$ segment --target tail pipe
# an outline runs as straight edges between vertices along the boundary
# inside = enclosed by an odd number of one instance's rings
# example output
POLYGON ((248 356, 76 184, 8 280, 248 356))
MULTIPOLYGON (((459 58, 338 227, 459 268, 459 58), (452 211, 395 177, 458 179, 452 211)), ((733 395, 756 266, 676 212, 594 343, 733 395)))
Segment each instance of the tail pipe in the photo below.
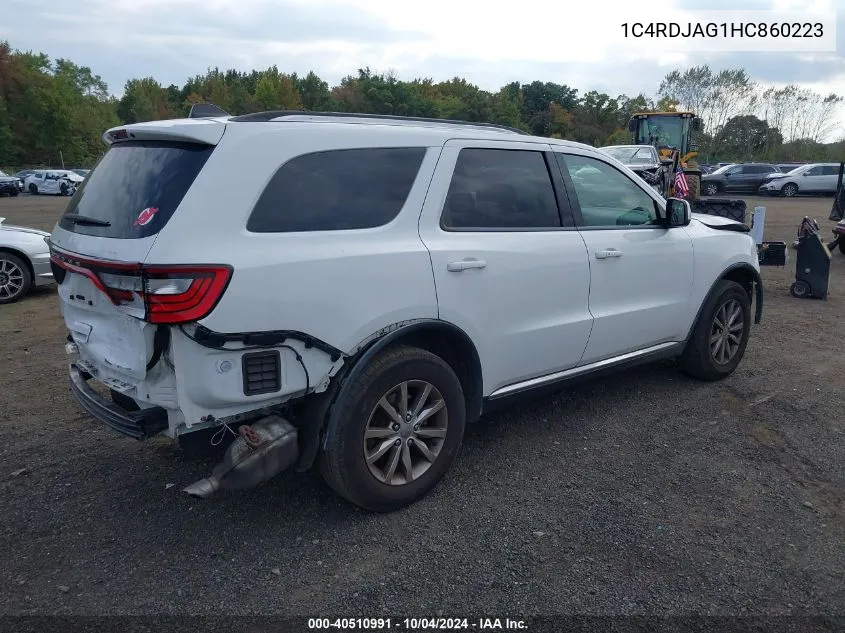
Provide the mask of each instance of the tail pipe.
POLYGON ((182 490, 192 496, 199 498, 209 498, 223 491, 241 490, 251 488, 265 482, 294 464, 298 458, 298 447, 297 430, 284 418, 275 415, 266 417, 251 425, 240 427, 238 437, 227 450, 222 461, 213 470, 209 476, 186 487, 182 490))

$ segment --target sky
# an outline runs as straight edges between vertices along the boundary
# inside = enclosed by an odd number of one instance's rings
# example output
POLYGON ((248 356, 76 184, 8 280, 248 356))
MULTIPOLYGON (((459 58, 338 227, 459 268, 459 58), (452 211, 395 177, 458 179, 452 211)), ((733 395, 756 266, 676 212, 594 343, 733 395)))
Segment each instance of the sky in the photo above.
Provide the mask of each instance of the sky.
MULTIPOLYGON (((209 68, 252 70, 277 65, 282 72, 315 72, 331 84, 367 65, 376 72, 394 71, 402 80, 428 76, 437 81, 459 76, 490 91, 511 82, 540 80, 566 84, 582 92, 596 90, 613 95, 655 94, 663 77, 672 69, 707 63, 714 69, 744 67, 757 83, 778 86, 795 83, 823 92, 845 95, 845 0, 662 0, 658 3, 629 0, 537 0, 496 4, 479 0, 125 0, 75 0, 71 3, 4 0, 0 36, 17 49, 44 52, 53 58, 65 57, 100 74, 117 96, 128 78, 152 76, 164 85, 182 83, 209 68), (688 21, 701 8, 709 10, 786 10, 803 20, 822 18, 837 32, 825 40, 830 50, 793 52, 712 50, 715 45, 681 39, 661 41, 623 38, 622 22, 688 21)), ((845 136, 845 112, 839 112, 836 138, 845 136)), ((816 45, 814 40, 798 40, 805 46, 816 45)))

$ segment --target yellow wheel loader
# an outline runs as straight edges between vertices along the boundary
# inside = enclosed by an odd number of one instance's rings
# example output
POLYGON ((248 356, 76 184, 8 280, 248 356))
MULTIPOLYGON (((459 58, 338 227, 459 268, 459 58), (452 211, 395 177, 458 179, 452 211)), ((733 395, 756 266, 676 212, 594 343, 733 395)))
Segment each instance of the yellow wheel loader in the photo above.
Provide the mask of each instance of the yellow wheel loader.
POLYGON ((629 122, 629 130, 632 134, 634 145, 652 145, 657 149, 662 163, 669 172, 667 190, 662 194, 667 198, 676 195, 674 174, 679 164, 683 171, 689 188, 688 200, 693 201, 700 200, 701 180, 701 172, 695 160, 698 154, 698 147, 693 138, 693 133, 702 131, 702 120, 692 112, 643 112, 633 114, 629 122))

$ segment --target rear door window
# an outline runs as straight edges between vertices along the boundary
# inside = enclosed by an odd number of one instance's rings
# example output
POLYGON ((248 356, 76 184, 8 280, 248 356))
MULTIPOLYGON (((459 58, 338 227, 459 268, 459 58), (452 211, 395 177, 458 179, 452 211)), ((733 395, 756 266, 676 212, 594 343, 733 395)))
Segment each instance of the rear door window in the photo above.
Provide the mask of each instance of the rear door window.
POLYGON ((535 151, 483 148, 468 148, 460 150, 441 218, 441 226, 448 230, 494 229, 499 230, 560 228, 562 224, 550 175, 544 155, 541 151, 535 151))
POLYGON ((389 223, 399 214, 410 192, 426 152, 426 147, 401 147, 397 148, 371 148, 332 150, 301 155, 282 165, 271 179, 258 201, 247 223, 247 231, 259 233, 323 231, 373 228, 389 223))
POLYGON ((212 152, 213 146, 190 143, 133 141, 118 143, 112 146, 77 189, 65 212, 86 218, 89 222, 75 221, 63 217, 58 224, 61 228, 77 233, 102 237, 123 239, 144 238, 158 233, 174 213, 212 152))

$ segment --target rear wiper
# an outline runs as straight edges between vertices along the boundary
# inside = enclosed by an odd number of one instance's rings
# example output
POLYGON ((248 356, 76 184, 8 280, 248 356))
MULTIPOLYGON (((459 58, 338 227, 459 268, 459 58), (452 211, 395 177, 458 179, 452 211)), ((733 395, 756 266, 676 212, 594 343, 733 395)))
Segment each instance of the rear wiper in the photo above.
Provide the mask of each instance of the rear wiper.
POLYGON ((63 214, 63 219, 70 221, 76 224, 106 227, 112 226, 110 222, 96 218, 70 213, 63 214))

